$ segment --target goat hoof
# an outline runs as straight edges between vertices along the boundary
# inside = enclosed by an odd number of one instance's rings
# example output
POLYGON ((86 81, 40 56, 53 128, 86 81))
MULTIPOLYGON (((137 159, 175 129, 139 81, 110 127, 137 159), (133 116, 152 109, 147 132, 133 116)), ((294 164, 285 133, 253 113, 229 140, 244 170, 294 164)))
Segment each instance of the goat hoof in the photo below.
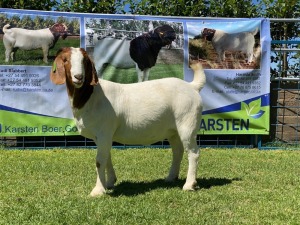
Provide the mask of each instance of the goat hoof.
POLYGON ((192 184, 186 184, 183 186, 183 190, 186 191, 195 191, 197 186, 197 182, 193 182, 192 184))
POLYGON ((108 191, 109 190, 112 190, 116 187, 113 185, 111 186, 107 186, 108 191))
POLYGON ((116 184, 117 178, 113 178, 115 179, 112 179, 112 181, 107 181, 107 189, 114 189, 115 185, 114 186, 115 182, 116 184))
POLYGON ((186 191, 195 191, 195 188, 193 187, 185 187, 184 185, 183 190, 186 191))
POLYGON ((105 194, 105 190, 104 189, 95 187, 90 194, 91 197, 95 197, 100 196, 104 194, 105 194))
POLYGON ((114 184, 107 184, 107 189, 110 190, 114 189, 115 185, 114 187, 114 184))

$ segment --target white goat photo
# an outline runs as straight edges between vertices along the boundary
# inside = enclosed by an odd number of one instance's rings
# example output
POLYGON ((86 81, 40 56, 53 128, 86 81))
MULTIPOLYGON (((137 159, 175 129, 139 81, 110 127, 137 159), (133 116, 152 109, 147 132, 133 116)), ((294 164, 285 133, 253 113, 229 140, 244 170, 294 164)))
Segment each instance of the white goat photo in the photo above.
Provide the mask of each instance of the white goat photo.
POLYGON ((236 22, 208 23, 191 23, 186 26, 189 31, 189 58, 195 60, 202 59, 203 61, 202 65, 204 69, 261 69, 261 47, 260 26, 258 22, 254 23, 235 21, 236 22))
POLYGON ((105 80, 98 79, 94 64, 84 49, 76 48, 63 48, 57 54, 50 75, 52 82, 56 84, 66 84, 70 102, 78 130, 83 136, 93 140, 97 146, 96 166, 97 174, 96 185, 89 195, 96 196, 104 194, 108 188, 113 188, 117 178, 113 166, 110 152, 113 141, 125 144, 133 144, 148 145, 162 140, 167 139, 172 147, 173 159, 166 181, 171 182, 178 178, 184 150, 188 153, 188 169, 186 181, 182 190, 196 190, 197 165, 200 152, 196 142, 196 138, 200 125, 203 104, 199 92, 204 87, 206 80, 202 65, 198 63, 190 65, 194 72, 194 80, 190 83, 177 78, 166 78, 131 84, 120 84, 105 80))
POLYGON ((214 48, 218 54, 218 57, 220 61, 224 61, 225 59, 225 51, 241 52, 246 54, 247 58, 246 58, 248 63, 252 63, 253 61, 253 50, 255 42, 255 38, 254 37, 257 33, 258 32, 258 28, 252 31, 246 32, 231 33, 227 33, 222 30, 206 28, 204 28, 201 33, 201 34, 197 36, 193 39, 197 39, 202 38, 206 40, 211 41, 214 48))
POLYGON ((43 53, 43 62, 48 64, 49 49, 53 47, 61 36, 64 40, 67 36, 67 32, 68 30, 65 24, 57 23, 49 28, 42 29, 36 30, 31 30, 20 28, 10 28, 10 24, 6 24, 2 29, 4 34, 3 38, 3 42, 5 49, 5 62, 9 62, 9 60, 15 61, 15 54, 18 49, 24 50, 28 50, 41 49, 43 53))

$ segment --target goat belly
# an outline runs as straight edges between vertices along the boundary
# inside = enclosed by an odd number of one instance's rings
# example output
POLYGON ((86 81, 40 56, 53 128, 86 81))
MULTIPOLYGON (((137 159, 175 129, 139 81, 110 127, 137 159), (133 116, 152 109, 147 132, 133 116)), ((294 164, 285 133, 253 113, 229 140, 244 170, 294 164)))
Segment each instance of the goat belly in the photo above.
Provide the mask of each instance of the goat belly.
POLYGON ((124 132, 123 133, 122 129, 116 131, 116 132, 113 137, 113 141, 124 144, 143 145, 149 145, 162 140, 167 139, 175 134, 176 130, 175 128, 171 129, 170 128, 164 129, 160 124, 164 122, 160 122, 158 125, 152 124, 153 125, 145 128, 147 129, 142 129, 142 128, 135 130, 128 129, 124 132))

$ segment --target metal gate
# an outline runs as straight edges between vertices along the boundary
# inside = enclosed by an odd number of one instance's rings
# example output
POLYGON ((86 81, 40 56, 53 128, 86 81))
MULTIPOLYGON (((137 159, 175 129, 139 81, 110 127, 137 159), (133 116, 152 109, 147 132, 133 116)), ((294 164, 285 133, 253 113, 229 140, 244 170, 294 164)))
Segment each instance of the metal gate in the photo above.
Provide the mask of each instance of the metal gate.
POLYGON ((270 133, 269 137, 259 137, 258 147, 261 149, 300 149, 300 69, 300 19, 271 19, 271 33, 280 38, 271 42, 272 55, 271 62, 271 84, 270 93, 271 97, 270 105, 271 109, 270 126, 270 133), (295 30, 297 36, 295 37, 288 37, 287 31, 291 28, 295 30))

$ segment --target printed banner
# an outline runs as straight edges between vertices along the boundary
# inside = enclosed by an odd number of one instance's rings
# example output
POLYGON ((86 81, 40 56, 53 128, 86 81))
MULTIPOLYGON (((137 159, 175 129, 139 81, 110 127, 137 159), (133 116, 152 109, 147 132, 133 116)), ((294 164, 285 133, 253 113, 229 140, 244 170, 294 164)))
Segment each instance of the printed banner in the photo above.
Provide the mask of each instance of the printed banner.
POLYGON ((123 15, 89 14, 4 9, 0 9, 0 136, 46 136, 77 135, 78 131, 75 125, 65 85, 57 86, 51 83, 49 75, 56 52, 62 47, 82 47, 87 51, 93 60, 99 77, 105 79, 120 83, 133 83, 168 77, 177 77, 191 83, 193 77, 193 73, 189 66, 190 61, 200 61, 205 69, 207 83, 201 93, 204 105, 202 121, 198 134, 269 134, 270 58, 270 24, 268 19, 225 19, 123 15), (147 39, 146 43, 140 44, 141 39, 147 39))

